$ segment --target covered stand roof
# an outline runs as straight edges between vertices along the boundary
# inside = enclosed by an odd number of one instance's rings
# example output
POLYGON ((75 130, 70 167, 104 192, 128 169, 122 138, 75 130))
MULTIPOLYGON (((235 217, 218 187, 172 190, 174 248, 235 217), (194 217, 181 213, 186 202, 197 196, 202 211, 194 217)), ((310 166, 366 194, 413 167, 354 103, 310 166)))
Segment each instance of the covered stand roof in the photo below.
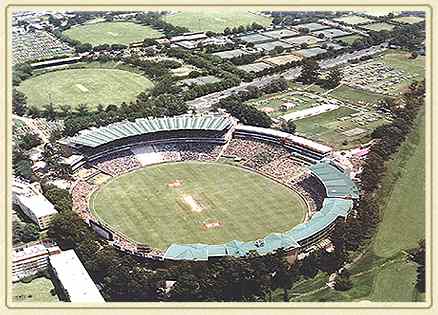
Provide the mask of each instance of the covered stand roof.
POLYGON ((81 145, 94 148, 116 140, 134 136, 162 131, 183 130, 207 130, 220 131, 224 130, 233 124, 233 119, 228 115, 214 114, 198 116, 185 115, 170 117, 153 118, 149 119, 145 118, 136 119, 134 122, 126 121, 116 123, 103 127, 95 128, 81 131, 78 135, 61 140, 62 143, 73 145, 81 145))
POLYGON ((322 182, 326 188, 327 197, 342 198, 346 197, 355 199, 359 198, 359 192, 356 186, 353 182, 351 178, 334 166, 328 162, 315 164, 309 168, 322 182))

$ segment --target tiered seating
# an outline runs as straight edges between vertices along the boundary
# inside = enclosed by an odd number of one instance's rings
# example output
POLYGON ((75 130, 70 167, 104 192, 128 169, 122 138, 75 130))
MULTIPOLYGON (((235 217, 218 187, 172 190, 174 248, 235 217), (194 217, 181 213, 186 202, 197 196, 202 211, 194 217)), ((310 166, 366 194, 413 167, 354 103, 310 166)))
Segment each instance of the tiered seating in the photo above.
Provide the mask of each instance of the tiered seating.
POLYGON ((297 179, 304 174, 305 168, 299 163, 289 157, 285 157, 276 159, 265 165, 260 169, 261 172, 266 174, 279 180, 284 183, 287 183, 297 179))
POLYGON ((312 212, 317 211, 322 207, 323 200, 326 196, 324 185, 315 177, 307 173, 307 174, 303 176, 298 180, 289 183, 292 187, 298 191, 305 197, 308 202, 312 212))
POLYGON ((135 157, 132 151, 128 150, 123 150, 125 151, 121 151, 109 154, 92 161, 92 165, 98 169, 108 174, 115 176, 119 175, 140 167, 141 165, 139 161, 135 157))
POLYGON ((289 154, 287 150, 279 146, 273 145, 267 145, 267 149, 264 151, 257 154, 250 160, 244 163, 245 166, 258 170, 262 168, 266 165, 273 161, 289 154))
POLYGON ((88 203, 88 199, 89 195, 93 192, 96 187, 95 185, 92 185, 84 181, 80 180, 75 184, 71 192, 73 203, 73 210, 81 214, 85 214, 89 213, 88 203))
POLYGON ((195 160, 208 161, 212 161, 217 159, 219 155, 222 147, 214 144, 206 143, 185 143, 181 144, 177 144, 181 155, 181 160, 195 160))

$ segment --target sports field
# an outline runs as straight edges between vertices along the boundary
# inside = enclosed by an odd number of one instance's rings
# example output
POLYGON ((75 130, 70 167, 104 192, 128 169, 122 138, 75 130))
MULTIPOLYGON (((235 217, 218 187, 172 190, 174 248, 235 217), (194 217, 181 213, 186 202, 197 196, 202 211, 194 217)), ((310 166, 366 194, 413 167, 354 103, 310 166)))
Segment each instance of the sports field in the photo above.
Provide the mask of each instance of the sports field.
POLYGON ((135 99, 138 94, 146 89, 152 87, 152 82, 143 76, 132 72, 115 69, 94 69, 88 68, 86 69, 69 69, 45 73, 31 78, 21 83, 18 90, 26 94, 28 98, 27 103, 42 108, 42 106, 51 102, 56 105, 71 105, 73 108, 80 104, 87 104, 91 109, 99 104, 105 105, 110 104, 114 104, 118 105, 122 102, 128 102, 135 99))
POLYGON ((345 85, 342 85, 328 94, 333 97, 356 105, 360 105, 359 101, 360 102, 372 104, 377 104, 379 101, 384 99, 384 95, 375 94, 369 91, 361 90, 349 87, 345 85))
POLYGON ((89 43, 94 46, 104 44, 123 44, 127 45, 130 43, 142 41, 146 38, 158 38, 164 35, 162 33, 149 27, 131 22, 99 22, 101 23, 87 24, 72 27, 62 33, 66 36, 72 39, 77 40, 83 43, 89 43))
POLYGON ((205 31, 222 32, 226 27, 233 28, 241 25, 245 26, 253 23, 254 22, 264 26, 268 26, 271 24, 272 18, 265 17, 251 12, 240 10, 234 10, 226 9, 216 10, 213 8, 210 9, 183 11, 164 17, 164 20, 176 26, 186 27, 191 31, 205 31))
POLYGON ((219 244, 236 239, 246 241, 262 238, 272 232, 285 232, 303 221, 306 207, 304 203, 296 193, 283 185, 255 173, 235 166, 219 163, 193 162, 181 162, 155 165, 118 177, 107 183, 90 198, 90 208, 101 219, 134 240, 164 249, 172 243, 196 243, 219 244))
POLYGON ((366 29, 378 32, 384 30, 388 31, 392 30, 395 26, 384 22, 379 22, 381 23, 376 23, 370 24, 362 25, 360 26, 366 29))
POLYGON ((363 38, 363 36, 355 34, 353 35, 349 35, 338 39, 341 41, 349 45, 350 45, 356 40, 363 38))
POLYGON ((393 21, 406 24, 415 24, 421 22, 425 20, 423 17, 411 16, 404 16, 406 17, 401 17, 395 18, 391 21, 393 21))
POLYGON ((17 282, 12 285, 12 296, 14 302, 55 302, 59 301, 57 295, 51 295, 49 290, 54 289, 52 282, 46 278, 43 277, 32 280, 30 283, 17 282))
POLYGON ((334 19, 334 21, 344 22, 345 23, 351 25, 355 25, 369 23, 373 22, 373 20, 359 16, 351 15, 352 16, 347 16, 339 18, 334 19))

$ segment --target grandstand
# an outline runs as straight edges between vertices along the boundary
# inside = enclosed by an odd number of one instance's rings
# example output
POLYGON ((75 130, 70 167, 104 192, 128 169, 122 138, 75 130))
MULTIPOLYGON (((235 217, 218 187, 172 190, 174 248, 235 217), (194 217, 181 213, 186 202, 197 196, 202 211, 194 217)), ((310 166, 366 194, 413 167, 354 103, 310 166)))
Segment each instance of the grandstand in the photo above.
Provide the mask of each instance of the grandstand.
POLYGON ((251 250, 263 255, 281 248, 291 252, 304 252, 329 234, 338 218, 346 218, 354 206, 354 200, 359 199, 359 192, 352 180, 339 166, 330 161, 331 148, 310 140, 273 129, 248 126, 239 123, 229 115, 214 114, 192 116, 188 115, 148 119, 138 119, 133 122, 126 121, 84 131, 75 136, 60 140, 70 151, 83 155, 85 162, 74 175, 77 179, 71 190, 73 198, 73 209, 101 236, 119 250, 141 257, 153 259, 190 260, 206 260, 211 257, 226 256, 246 256, 251 250), (222 244, 172 244, 166 249, 157 249, 151 244, 141 244, 120 233, 94 216, 89 209, 89 196, 99 188, 99 184, 90 180, 102 174, 110 178, 153 164, 191 160, 198 161, 216 161, 221 157, 234 159, 241 167, 249 169, 283 184, 298 193, 306 203, 308 210, 305 221, 286 232, 272 233, 262 239, 246 242, 235 240, 222 244))

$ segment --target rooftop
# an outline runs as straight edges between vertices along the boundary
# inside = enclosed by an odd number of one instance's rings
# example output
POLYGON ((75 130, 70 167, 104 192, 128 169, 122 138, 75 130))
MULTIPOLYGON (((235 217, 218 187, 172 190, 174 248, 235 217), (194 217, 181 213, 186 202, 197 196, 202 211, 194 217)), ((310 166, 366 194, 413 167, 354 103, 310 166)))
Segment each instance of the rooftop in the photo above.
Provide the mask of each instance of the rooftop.
POLYGON ((71 249, 54 256, 50 256, 50 263, 55 270, 58 278, 69 295, 71 302, 98 303, 106 302, 105 301, 94 283, 77 256, 73 249, 71 249))

